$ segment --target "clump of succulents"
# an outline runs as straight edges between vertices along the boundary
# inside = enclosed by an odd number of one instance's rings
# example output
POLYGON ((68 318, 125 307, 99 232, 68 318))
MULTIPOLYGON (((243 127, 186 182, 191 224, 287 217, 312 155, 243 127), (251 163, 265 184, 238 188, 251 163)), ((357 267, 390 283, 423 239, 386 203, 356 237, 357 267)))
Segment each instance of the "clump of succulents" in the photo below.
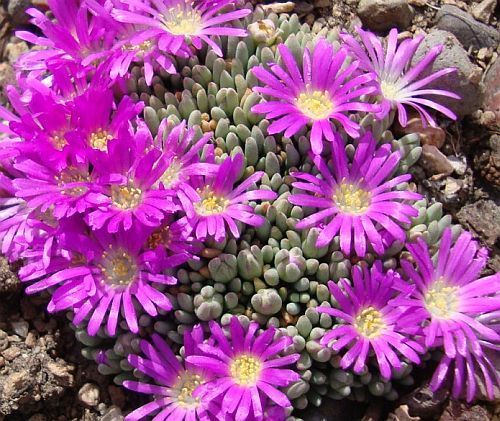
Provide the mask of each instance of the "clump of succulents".
POLYGON ((19 58, 17 86, 6 89, 11 107, 2 109, 0 242, 9 261, 23 261, 19 273, 28 293, 49 292, 48 312, 66 311, 86 357, 95 360, 100 371, 128 389, 151 396, 151 401, 127 415, 127 419, 230 420, 296 419, 293 410, 321 404, 323 398, 366 400, 371 395, 396 400, 399 388, 413 384, 411 373, 438 351, 442 356, 430 384, 435 391, 452 379, 453 396, 474 400, 481 381, 490 400, 499 381, 489 355, 499 349, 500 274, 480 278, 488 253, 444 214, 440 203, 430 203, 410 178, 421 151, 416 133, 395 139, 390 129, 396 115, 404 127, 413 108, 427 124, 436 125, 434 110, 454 119, 453 113, 431 98, 457 95, 425 86, 454 69, 446 69, 426 77, 419 77, 441 50, 437 47, 412 68, 408 64, 422 37, 399 41, 394 29, 385 41, 359 28, 356 35, 301 25, 297 16, 270 14, 239 1, 177 0, 51 0, 52 17, 30 8, 31 19, 44 36, 20 31, 19 36, 39 47, 19 58))

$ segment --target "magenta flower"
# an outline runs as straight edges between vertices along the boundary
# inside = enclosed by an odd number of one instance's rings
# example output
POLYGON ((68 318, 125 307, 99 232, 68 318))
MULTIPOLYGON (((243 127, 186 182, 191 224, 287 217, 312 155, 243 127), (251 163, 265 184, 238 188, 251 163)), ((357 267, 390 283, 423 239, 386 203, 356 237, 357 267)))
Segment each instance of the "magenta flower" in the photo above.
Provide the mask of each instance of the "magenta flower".
POLYGON ((89 196, 91 192, 92 182, 88 163, 76 163, 68 166, 60 171, 55 169, 49 164, 44 164, 28 159, 20 160, 14 164, 15 169, 21 172, 24 176, 13 180, 13 185, 16 190, 15 195, 25 200, 29 208, 33 210, 38 209, 43 213, 50 211, 55 218, 69 217, 77 212, 82 213, 93 206, 89 196))
POLYGON ((336 121, 341 124, 346 132, 353 137, 358 137, 359 125, 347 117, 346 112, 353 111, 373 112, 379 108, 375 105, 356 101, 360 96, 376 92, 376 87, 367 85, 375 76, 368 73, 352 77, 360 64, 356 60, 343 68, 347 58, 347 49, 341 48, 334 53, 333 46, 327 41, 321 38, 316 45, 312 57, 307 47, 304 51, 302 72, 299 68, 290 50, 282 43, 278 47, 285 68, 275 64, 270 66, 271 73, 260 66, 252 69, 255 76, 266 86, 253 88, 255 91, 278 99, 254 105, 252 112, 266 114, 267 119, 278 119, 271 124, 268 129, 269 134, 283 133, 289 138, 310 122, 312 126, 310 138, 312 149, 315 154, 320 154, 323 149, 323 139, 334 142, 335 138, 333 134, 331 122, 336 121))
POLYGON ((130 136, 122 136, 115 140, 110 140, 107 144, 107 150, 106 159, 96 162, 96 177, 101 181, 93 187, 95 192, 90 199, 96 208, 87 215, 87 220, 92 229, 99 229, 105 226, 109 233, 118 231, 121 227, 126 231, 138 223, 147 227, 159 227, 165 216, 174 213, 179 208, 169 190, 157 186, 161 176, 166 170, 166 163, 158 164, 158 159, 162 152, 151 147, 152 138, 148 129, 141 125, 134 137, 130 136))
POLYGON ((218 172, 219 166, 210 162, 200 162, 200 153, 203 153, 206 160, 211 161, 213 157, 213 145, 207 143, 214 137, 212 133, 205 134, 201 139, 194 141, 195 132, 193 128, 187 128, 185 120, 173 127, 171 123, 165 118, 160 125, 157 135, 154 142, 155 147, 164 152, 160 159, 166 167, 164 172, 159 179, 159 183, 166 189, 174 190, 175 194, 180 191, 186 192, 191 190, 189 183, 190 179, 201 176, 208 177, 213 177, 218 172))
MULTIPOLYGON (((146 237, 140 229, 128 234, 121 232, 113 236, 101 230, 88 234, 81 228, 74 231, 65 231, 60 234, 61 248, 66 249, 66 263, 55 268, 47 268, 48 276, 44 276, 26 288, 26 293, 33 294, 49 288, 55 287, 48 309, 51 312, 72 309, 74 313, 73 324, 78 325, 88 317, 87 331, 91 335, 95 335, 105 320, 107 332, 111 336, 115 334, 121 313, 130 330, 135 333, 139 331, 136 306, 142 307, 146 313, 153 317, 157 316, 159 310, 168 311, 173 309, 169 299, 151 284, 172 285, 178 282, 173 277, 152 271, 148 261, 144 256, 146 237)), ((26 281, 33 280, 34 274, 21 280, 26 281)))
POLYGON ((401 126, 406 126, 408 120, 406 107, 410 107, 416 110, 422 118, 423 123, 436 127, 436 122, 424 107, 427 107, 440 112, 449 118, 455 120, 456 116, 452 111, 427 97, 428 95, 441 96, 460 99, 457 94, 445 90, 425 88, 428 84, 457 70, 453 68, 446 68, 428 76, 418 79, 422 72, 428 68, 442 51, 443 46, 433 47, 422 60, 410 68, 410 63, 417 49, 425 37, 420 36, 402 41, 398 46, 398 29, 392 29, 388 36, 385 50, 379 38, 373 33, 358 28, 357 31, 361 39, 363 46, 349 34, 341 34, 341 38, 349 47, 360 62, 360 69, 374 73, 379 90, 381 110, 377 117, 383 118, 393 109, 397 109, 401 126))
POLYGON ((120 22, 139 25, 145 28, 144 33, 134 35, 130 40, 131 45, 143 45, 147 42, 153 43, 159 50, 176 55, 187 56, 191 55, 190 43, 198 50, 202 48, 202 42, 208 44, 218 55, 223 56, 220 47, 210 38, 212 35, 246 37, 246 31, 240 28, 226 27, 221 25, 246 16, 252 12, 248 9, 243 9, 216 15, 224 7, 232 4, 234 0, 223 0, 216 2, 209 0, 197 0, 193 1, 179 0, 128 0, 125 5, 118 6, 111 12, 115 19, 120 22))
POLYGON ((230 341, 225 335, 220 326, 214 322, 210 322, 210 329, 214 343, 205 343, 198 346, 203 355, 195 355, 187 357, 186 361, 214 376, 214 378, 201 385, 198 396, 207 401, 220 398, 221 415, 237 421, 244 421, 253 417, 257 420, 263 420, 263 414, 269 399, 280 407, 287 407, 291 406, 289 399, 277 387, 285 387, 300 378, 298 373, 290 369, 282 368, 295 363, 299 358, 299 354, 293 354, 282 357, 278 356, 281 351, 285 350, 292 342, 291 337, 285 336, 278 339, 273 339, 276 332, 274 328, 270 328, 257 335, 258 324, 252 321, 246 330, 237 317, 233 316, 230 323, 230 341))
MULTIPOLYGON (((205 370, 201 370, 189 362, 181 363, 164 340, 158 334, 152 334, 152 344, 142 339, 140 346, 145 357, 134 355, 129 355, 128 360, 131 365, 140 372, 152 378, 156 384, 151 384, 133 381, 125 381, 122 385, 133 391, 150 395, 154 397, 153 401, 133 411, 125 417, 125 421, 136 421, 143 420, 152 413, 156 413, 155 420, 160 421, 174 420, 179 421, 210 421, 214 419, 209 415, 219 412, 215 402, 193 394, 196 390, 210 379, 205 370)), ((203 342, 203 332, 199 325, 184 334, 184 354, 185 358, 198 354, 197 346, 203 342)))
POLYGON ((278 196, 270 190, 257 190, 247 191, 249 187, 260 180, 264 173, 260 172, 254 173, 233 190, 233 186, 243 169, 244 159, 240 153, 231 158, 226 158, 219 167, 217 173, 211 177, 198 177, 191 181, 192 189, 178 192, 178 196, 186 213, 187 220, 195 234, 196 239, 203 241, 210 236, 219 242, 226 237, 226 224, 234 238, 238 238, 240 234, 235 220, 239 221, 252 226, 261 226, 264 222, 264 217, 254 214, 254 208, 243 202, 258 200, 273 200, 278 196))
POLYGON ((421 199, 420 195, 415 192, 396 190, 397 186, 411 179, 409 173, 391 178, 401 158, 400 152, 391 152, 390 144, 383 144, 379 148, 371 133, 367 132, 359 141, 351 164, 348 164, 348 158, 340 140, 332 144, 332 168, 319 156, 313 156, 313 162, 323 178, 311 174, 296 172, 291 174, 301 181, 294 182, 292 187, 305 191, 310 194, 293 194, 288 197, 291 204, 321 209, 297 223, 297 229, 310 228, 325 223, 317 240, 317 247, 325 247, 339 232, 341 251, 346 254, 350 254, 353 248, 359 257, 365 256, 368 243, 376 253, 383 254, 384 246, 381 230, 385 230, 394 238, 402 242, 406 241, 406 231, 399 225, 411 223, 409 218, 417 216, 417 210, 404 202, 421 199))
POLYGON ((127 11, 126 5, 118 0, 102 4, 97 0, 85 0, 87 5, 93 14, 105 20, 112 27, 116 27, 116 40, 112 48, 106 61, 111 79, 128 76, 131 63, 138 63, 144 65, 144 74, 147 85, 151 85, 155 68, 161 68, 171 74, 177 73, 172 59, 158 48, 156 39, 151 39, 151 35, 156 35, 156 30, 144 30, 143 25, 124 24, 115 20, 111 13, 114 7, 125 8, 127 11))
POLYGON ((43 13, 32 7, 25 12, 32 17, 31 23, 40 29, 45 36, 39 37, 32 33, 24 31, 17 31, 15 35, 26 41, 42 48, 29 51, 20 57, 16 64, 17 68, 22 71, 30 71, 34 76, 43 75, 49 66, 61 67, 69 63, 78 65, 79 73, 85 73, 93 68, 95 63, 101 61, 112 47, 115 36, 114 28, 106 25, 106 21, 98 16, 92 16, 84 3, 77 0, 48 0, 48 4, 55 17, 55 22, 43 13))
MULTIPOLYGON (((397 303, 413 306, 415 310, 405 318, 424 323, 423 331, 426 347, 444 346, 445 355, 433 384, 437 388, 450 365, 454 360, 456 377, 458 370, 464 373, 464 363, 468 371, 473 365, 473 360, 477 363, 486 377, 486 361, 483 346, 499 349, 500 336, 497 330, 484 324, 480 320, 496 314, 500 311, 500 273, 479 279, 480 272, 486 266, 487 254, 485 249, 478 249, 478 243, 473 241, 470 233, 464 232, 460 235, 453 246, 451 229, 447 229, 442 236, 436 265, 431 259, 428 247, 421 238, 414 244, 408 244, 407 247, 419 267, 416 271, 411 263, 403 259, 401 263, 406 273, 415 286, 411 291, 410 297, 397 301, 397 303)), ((459 391, 464 387, 462 382, 453 389, 459 391)), ((401 283, 400 288, 405 291, 409 286, 401 283)), ((468 390, 468 398, 472 399, 471 390, 468 390)), ((458 381, 468 381, 462 376, 458 381)), ((487 390, 493 390, 491 383, 487 390)))
MULTIPOLYGON (((430 383, 431 390, 435 391, 442 387, 448 377, 452 377, 452 384, 451 388, 452 396, 456 399, 462 398, 463 394, 469 404, 475 399, 481 383, 485 388, 486 394, 490 400, 494 400, 497 395, 494 389, 500 387, 500 379, 498 372, 497 357, 493 356, 490 361, 490 354, 476 354, 469 344, 465 344, 453 359, 445 354, 441 359, 435 371, 430 383)), ((492 353, 498 353, 498 346, 492 353)))
POLYGON ((327 282, 332 295, 337 301, 340 308, 316 307, 316 311, 342 319, 344 323, 336 325, 321 338, 321 344, 329 347, 336 352, 347 349, 341 360, 340 365, 344 370, 352 366, 355 373, 361 373, 366 366, 366 362, 370 351, 374 352, 382 377, 389 380, 391 376, 391 369, 401 370, 401 355, 414 363, 419 364, 420 360, 418 354, 425 351, 422 346, 402 333, 403 329, 407 327, 401 324, 399 320, 404 313, 413 311, 411 307, 391 305, 390 299, 396 294, 393 283, 400 277, 395 271, 389 271, 383 274, 381 262, 377 262, 370 271, 365 265, 362 269, 356 265, 352 271, 353 282, 351 287, 345 278, 339 281, 340 286, 331 281, 327 282))

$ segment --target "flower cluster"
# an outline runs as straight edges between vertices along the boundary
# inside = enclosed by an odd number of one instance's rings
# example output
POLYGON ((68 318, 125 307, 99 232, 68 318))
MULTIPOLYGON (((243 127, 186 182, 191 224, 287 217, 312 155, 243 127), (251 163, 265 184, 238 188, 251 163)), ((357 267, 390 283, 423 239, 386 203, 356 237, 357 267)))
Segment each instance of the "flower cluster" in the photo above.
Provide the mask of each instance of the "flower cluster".
POLYGON ((229 327, 230 341, 226 336, 223 328, 213 321, 210 325, 211 337, 206 341, 200 327, 196 326, 184 334, 184 366, 179 362, 167 344, 157 334, 153 335, 153 345, 145 341, 141 341, 141 349, 146 358, 131 354, 127 360, 135 368, 155 380, 160 385, 154 385, 128 381, 124 383, 125 387, 139 392, 158 395, 157 399, 134 411, 126 417, 127 421, 139 420, 153 412, 159 412, 154 419, 161 420, 175 419, 179 421, 197 419, 204 421, 219 419, 240 421, 268 419, 285 420, 285 409, 291 406, 289 399, 280 389, 299 379, 298 373, 286 367, 294 364, 300 358, 298 353, 279 356, 291 343, 291 338, 287 336, 276 337, 276 331, 273 327, 258 333, 258 323, 252 322, 245 327, 236 316, 232 316, 229 327))
MULTIPOLYGON (((49 288, 52 292, 49 311, 74 310, 74 324, 87 321, 89 335, 95 335, 104 323, 108 335, 114 335, 121 318, 132 332, 139 332, 137 308, 153 317, 173 309, 164 289, 178 281, 164 272, 194 258, 199 249, 195 240, 211 238, 221 242, 228 234, 238 238, 240 230, 235 221, 256 226, 263 222, 246 202, 275 199, 275 193, 265 190, 249 191, 264 175, 258 171, 235 187, 242 174, 242 155, 226 159, 219 165, 215 163, 210 132, 199 138, 184 122, 174 127, 165 120, 154 137, 139 116, 145 105, 123 94, 117 103, 110 86, 120 87, 105 71, 117 59, 105 57, 116 43, 110 31, 105 31, 107 15, 91 15, 84 4, 79 9, 77 2, 52 1, 55 23, 33 8, 30 13, 47 38, 34 40, 24 33, 25 38, 48 48, 27 53, 17 65, 31 72, 30 77, 19 76, 20 90, 9 88, 8 95, 14 110, 2 109, 3 130, 8 136, 1 146, 5 172, 1 183, 9 198, 4 198, 0 226, 3 253, 12 261, 23 258, 24 266, 20 272, 21 280, 33 282, 26 290, 32 294, 49 288), (76 77, 67 85, 61 68, 85 75, 86 83, 76 77), (55 76, 50 89, 36 78, 45 78, 48 71, 53 71, 55 76)), ((211 28, 215 22, 224 22, 245 15, 247 10, 214 16, 222 6, 211 8, 201 1, 190 13, 184 3, 175 6, 193 18, 200 12, 205 28, 199 36, 203 39, 226 28, 211 28)), ((165 50, 165 43, 177 44, 186 55, 189 50, 177 31, 172 37, 164 31, 153 35, 159 49, 165 50)), ((88 7, 108 7, 110 3, 89 2, 88 7)), ((227 29, 232 35, 242 35, 244 31, 227 29)), ((129 5, 139 17, 137 7, 129 5)), ((122 28, 132 34, 133 27, 122 28)), ((112 15, 122 16, 116 8, 112 15)))
MULTIPOLYGON (((454 239, 451 230, 438 231, 439 251, 435 257, 423 239, 408 243, 411 224, 421 216, 414 203, 422 199, 404 166, 403 146, 383 140, 362 122, 370 118, 392 124, 396 111, 402 126, 407 124, 409 106, 419 114, 425 124, 437 124, 429 108, 453 119, 456 115, 427 96, 458 97, 453 93, 428 87, 452 68, 424 76, 442 48, 436 47, 414 65, 410 64, 423 37, 398 41, 398 31, 392 30, 385 41, 359 28, 359 39, 342 32, 339 45, 323 37, 311 38, 297 50, 297 43, 279 43, 292 29, 277 29, 273 16, 245 19, 252 11, 235 0, 47 0, 52 14, 45 14, 34 8, 27 10, 38 35, 21 30, 16 35, 36 46, 17 61, 17 84, 4 89, 10 105, 0 108, 0 189, 0 247, 10 262, 22 261, 19 276, 29 294, 48 292, 48 311, 71 311, 73 326, 97 342, 99 337, 141 336, 140 350, 126 356, 119 369, 132 368, 141 381, 125 380, 124 387, 154 397, 152 401, 130 413, 126 419, 185 420, 286 420, 294 406, 305 408, 309 380, 328 382, 327 363, 334 353, 342 370, 389 381, 408 364, 419 364, 427 351, 443 352, 430 386, 437 390, 453 374, 452 394, 474 400, 481 380, 490 399, 500 380, 488 355, 499 350, 500 275, 479 278, 488 257, 467 232, 454 239), (178 316, 185 319, 163 338, 152 331, 169 325, 178 316), (230 314, 222 314, 222 304, 206 318, 202 310, 224 301, 230 314), (327 255, 347 262, 338 276, 327 255), (406 250, 397 259, 391 250, 406 250), (312 329, 316 318, 323 328, 312 329), (243 22, 252 28, 248 38, 243 22)), ((325 387, 310 396, 328 395, 325 387)))

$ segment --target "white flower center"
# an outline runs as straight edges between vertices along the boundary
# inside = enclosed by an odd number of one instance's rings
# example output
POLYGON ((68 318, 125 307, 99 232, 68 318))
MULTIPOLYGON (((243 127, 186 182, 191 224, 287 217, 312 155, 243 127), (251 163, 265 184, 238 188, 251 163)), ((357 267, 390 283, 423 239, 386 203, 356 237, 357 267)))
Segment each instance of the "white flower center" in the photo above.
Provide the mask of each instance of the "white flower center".
POLYGON ((309 91, 301 93, 296 100, 296 106, 303 114, 313 120, 321 120, 326 118, 333 112, 333 104, 329 97, 328 93, 325 91, 320 91, 316 90, 314 91, 309 91))
POLYGON ((393 101, 398 99, 400 93, 400 89, 398 87, 395 83, 391 83, 386 81, 382 81, 380 85, 383 97, 388 100, 393 101))
POLYGON ((136 278, 138 270, 137 269, 137 265, 133 257, 122 249, 113 250, 110 245, 110 249, 104 252, 102 258, 101 262, 98 266, 101 270, 104 277, 103 281, 107 284, 114 287, 124 287, 130 285, 136 278))
POLYGON ((178 381, 173 388, 173 396, 176 396, 176 400, 179 405, 185 408, 193 409, 199 406, 201 400, 200 397, 194 397, 193 394, 197 387, 204 383, 202 377, 198 374, 186 370, 183 374, 178 377, 178 381))
POLYGON ((440 319, 450 319, 455 311, 457 311, 459 302, 457 292, 460 288, 457 286, 450 286, 445 279, 440 278, 432 284, 425 294, 424 299, 426 308, 433 317, 440 319))
POLYGON ((386 326, 381 313, 373 307, 370 306, 364 309, 356 316, 355 321, 355 327, 360 334, 370 339, 374 338, 380 335, 386 326))
POLYGON ((337 188, 333 196, 333 200, 339 209, 345 214, 360 215, 365 213, 370 205, 371 201, 371 194, 367 191, 358 187, 357 185, 350 183, 341 183, 337 188))
POLYGON ((168 11, 163 14, 161 21, 169 33, 176 35, 183 35, 188 36, 197 35, 203 29, 201 13, 197 10, 193 9, 193 2, 189 0, 184 1, 168 9, 168 11))
POLYGON ((216 196, 211 187, 206 185, 204 189, 197 189, 198 194, 199 193, 202 200, 194 204, 197 214, 202 216, 206 216, 223 213, 230 201, 224 198, 225 197, 216 196))
POLYGON ((256 384, 259 378, 262 368, 262 363, 256 357, 249 355, 242 355, 232 360, 230 367, 230 372, 233 379, 238 385, 243 386, 252 386, 256 384))
POLYGON ((129 184, 130 185, 124 186, 113 185, 111 188, 111 198, 114 205, 119 208, 123 210, 133 209, 139 205, 141 201, 142 197, 142 190, 133 186, 129 184))
POLYGON ((170 164, 163 174, 160 178, 160 180, 166 188, 173 188, 179 182, 180 176, 180 172, 182 169, 182 164, 178 162, 175 158, 170 164))

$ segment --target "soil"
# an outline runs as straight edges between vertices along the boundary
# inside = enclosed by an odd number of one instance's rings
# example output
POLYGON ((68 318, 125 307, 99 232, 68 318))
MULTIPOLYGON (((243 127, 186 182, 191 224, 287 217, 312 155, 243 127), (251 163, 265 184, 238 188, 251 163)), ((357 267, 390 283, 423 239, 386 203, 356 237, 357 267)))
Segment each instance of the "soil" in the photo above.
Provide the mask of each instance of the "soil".
MULTIPOLYGON (((0 421, 59 421, 72 420, 91 421, 95 420, 110 421, 123 419, 121 414, 140 405, 141 398, 113 385, 111 379, 98 373, 95 364, 82 357, 80 344, 76 341, 64 315, 48 315, 45 310, 48 297, 29 297, 23 294, 22 288, 15 274, 16 270, 0 257, 0 421)), ((453 215, 454 220, 473 232, 490 251, 491 257, 488 272, 500 271, 500 127, 499 116, 486 112, 484 108, 443 129, 444 142, 438 147, 445 156, 457 158, 464 165, 451 176, 428 175, 425 171, 417 172, 418 181, 427 189, 429 195, 444 203, 444 211, 453 215)), ((303 418, 310 421, 329 420, 354 420, 373 421, 385 419, 404 421, 429 420, 460 420, 467 421, 500 420, 500 403, 480 403, 471 407, 449 400, 447 393, 434 394, 423 384, 411 390, 389 409, 384 402, 372 401, 368 407, 346 401, 323 405, 321 409, 308 409, 303 418)), ((11 4, 29 5, 30 1, 3 1, 3 11, 0 7, 0 102, 6 103, 1 89, 13 80, 12 65, 18 55, 29 47, 11 35, 13 28, 26 26, 26 17, 11 4)), ((319 22, 331 26, 360 24, 357 14, 358 0, 316 0, 309 2, 301 1, 294 3, 295 10, 305 22, 312 24, 319 22)), ((452 4, 469 13, 476 4, 469 0, 408 0, 415 13, 408 31, 413 33, 428 31, 434 26, 436 13, 444 4, 452 4)), ((483 72, 483 81, 488 82, 485 75, 494 64, 499 52, 492 48, 475 50, 469 47, 468 53, 471 59, 483 72)), ((499 30, 498 12, 492 15, 487 25, 499 30)), ((32 0, 38 7, 46 8, 45 0, 32 0)))

